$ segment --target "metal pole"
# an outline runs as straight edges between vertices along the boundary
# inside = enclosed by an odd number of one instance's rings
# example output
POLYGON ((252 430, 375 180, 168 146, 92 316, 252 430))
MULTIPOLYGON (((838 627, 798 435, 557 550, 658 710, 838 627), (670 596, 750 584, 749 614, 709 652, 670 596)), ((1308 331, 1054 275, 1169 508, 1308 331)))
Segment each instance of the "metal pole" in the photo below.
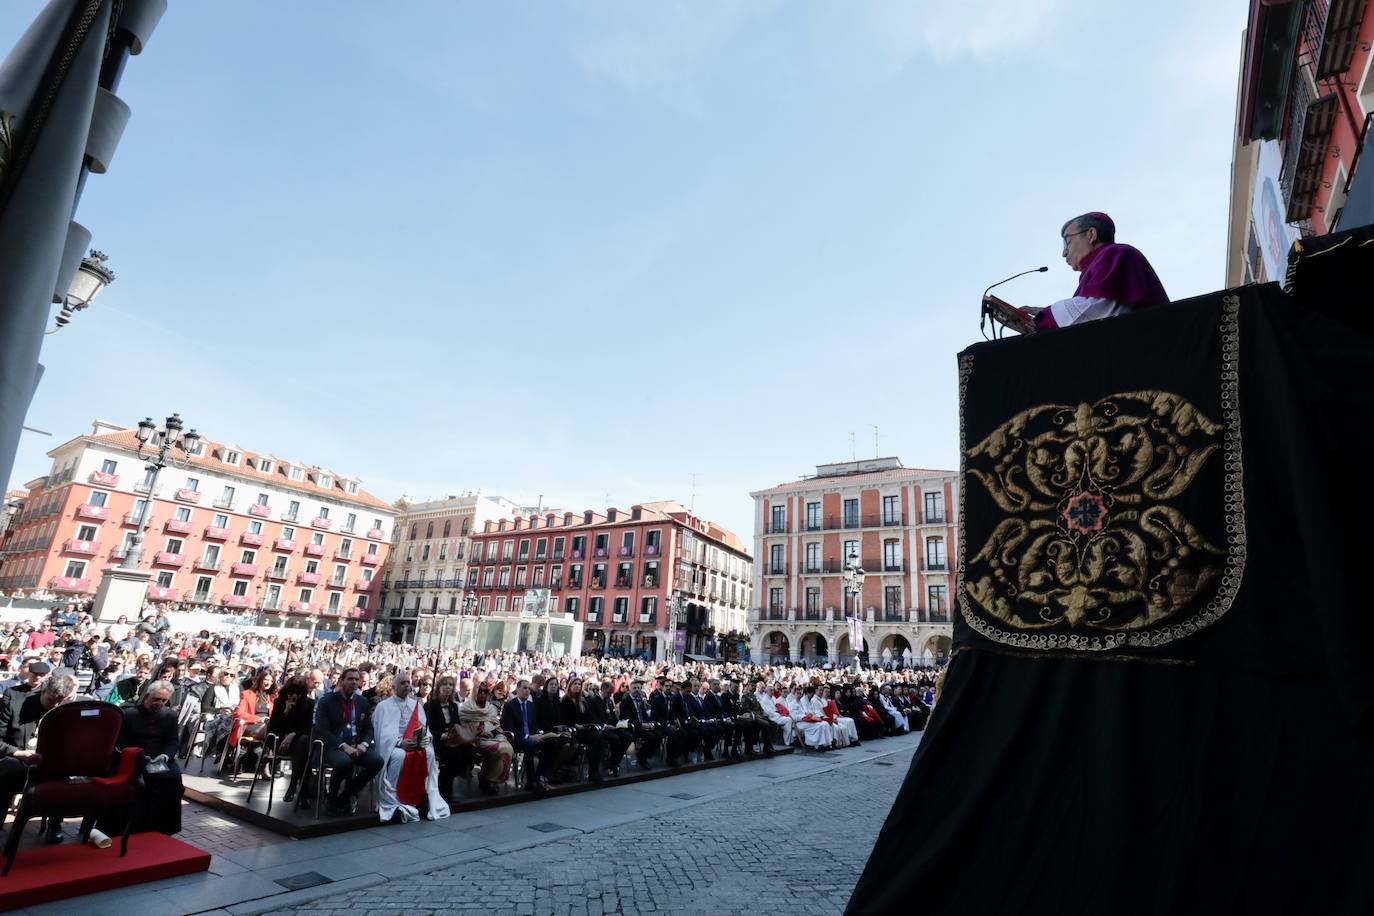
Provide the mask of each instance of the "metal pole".
POLYGON ((143 542, 154 501, 157 480, 163 466, 156 460, 146 466, 154 472, 149 485, 147 502, 140 516, 139 523, 129 549, 126 553, 119 568, 129 570, 136 570, 141 556, 143 542))

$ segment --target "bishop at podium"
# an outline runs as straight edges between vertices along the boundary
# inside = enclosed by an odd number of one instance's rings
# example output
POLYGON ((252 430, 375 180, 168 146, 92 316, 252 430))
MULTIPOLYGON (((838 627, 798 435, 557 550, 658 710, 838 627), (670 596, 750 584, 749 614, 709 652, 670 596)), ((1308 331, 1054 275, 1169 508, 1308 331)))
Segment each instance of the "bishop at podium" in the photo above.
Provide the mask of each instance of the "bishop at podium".
POLYGON ((1056 302, 1047 307, 1024 309, 1034 319, 1037 330, 1048 330, 1112 316, 1140 308, 1168 302, 1168 297, 1152 266, 1141 252, 1132 246, 1115 242, 1115 224, 1106 213, 1094 211, 1071 219, 1061 229, 1063 258, 1081 276, 1073 296, 1056 302))

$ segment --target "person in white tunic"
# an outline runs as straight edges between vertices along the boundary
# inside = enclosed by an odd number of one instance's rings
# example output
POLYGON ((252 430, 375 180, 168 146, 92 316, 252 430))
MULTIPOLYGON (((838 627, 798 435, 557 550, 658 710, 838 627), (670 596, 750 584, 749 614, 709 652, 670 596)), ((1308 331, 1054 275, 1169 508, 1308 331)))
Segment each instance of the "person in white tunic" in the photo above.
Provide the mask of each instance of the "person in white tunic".
POLYGON ((379 818, 388 823, 399 810, 405 823, 419 820, 418 801, 428 797, 427 819, 434 820, 449 817, 450 809, 439 793, 438 770, 430 740, 423 706, 413 692, 410 672, 402 668, 392 677, 392 696, 378 703, 373 715, 373 726, 377 752, 383 757, 384 767, 378 775, 379 818), (412 793, 410 786, 420 787, 419 767, 424 769, 422 790, 412 793))
POLYGON ((909 724, 905 715, 896 707, 891 698, 892 690, 890 686, 884 685, 881 689, 879 696, 880 701, 885 711, 892 716, 896 724, 904 733, 909 732, 909 724))
POLYGON ((824 719, 822 710, 818 709, 813 701, 809 702, 803 692, 803 688, 799 685, 793 687, 788 699, 788 707, 790 715, 801 735, 804 745, 817 749, 829 749, 833 742, 833 729, 824 719))
POLYGON ((782 732, 782 744, 787 747, 791 747, 797 734, 796 726, 788 711, 787 696, 783 691, 782 686, 775 682, 769 692, 760 698, 762 707, 767 718, 773 723, 779 726, 782 732))
POLYGON ((830 687, 823 685, 817 689, 817 698, 824 708, 828 719, 833 725, 836 747, 846 747, 859 742, 856 724, 853 719, 842 714, 837 703, 830 695, 830 687))

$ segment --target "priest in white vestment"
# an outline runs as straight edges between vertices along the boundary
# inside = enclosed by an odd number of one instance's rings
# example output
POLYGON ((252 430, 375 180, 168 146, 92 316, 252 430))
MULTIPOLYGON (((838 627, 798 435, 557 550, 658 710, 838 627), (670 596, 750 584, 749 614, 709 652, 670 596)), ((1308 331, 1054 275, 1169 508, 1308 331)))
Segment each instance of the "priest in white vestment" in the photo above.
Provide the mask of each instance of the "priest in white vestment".
POLYGON ((796 725, 791 717, 787 703, 787 698, 779 684, 775 683, 772 690, 760 697, 761 705, 767 718, 782 729, 782 745, 789 747, 793 745, 796 732, 796 725))
POLYGON ((399 810, 405 823, 419 820, 419 802, 428 798, 427 819, 434 820, 450 816, 450 809, 439 793, 438 772, 423 706, 413 692, 410 672, 402 668, 392 678, 392 695, 378 703, 373 714, 373 726, 377 752, 383 757, 384 767, 378 775, 379 816, 382 822, 389 822, 399 810))
POLYGON ((823 711, 818 711, 814 703, 808 703, 801 686, 793 686, 787 702, 790 715, 802 737, 803 742, 806 746, 818 749, 828 749, 833 743, 832 727, 823 719, 823 711))

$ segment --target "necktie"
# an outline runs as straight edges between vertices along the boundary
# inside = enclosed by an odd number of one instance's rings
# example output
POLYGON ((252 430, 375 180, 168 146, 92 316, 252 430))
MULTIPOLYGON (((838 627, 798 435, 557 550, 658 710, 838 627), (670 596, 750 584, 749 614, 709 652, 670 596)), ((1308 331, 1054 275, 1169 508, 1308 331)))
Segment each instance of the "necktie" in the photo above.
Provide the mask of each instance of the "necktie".
POLYGON ((521 706, 523 725, 523 733, 526 738, 529 734, 529 725, 527 701, 521 701, 521 706))

